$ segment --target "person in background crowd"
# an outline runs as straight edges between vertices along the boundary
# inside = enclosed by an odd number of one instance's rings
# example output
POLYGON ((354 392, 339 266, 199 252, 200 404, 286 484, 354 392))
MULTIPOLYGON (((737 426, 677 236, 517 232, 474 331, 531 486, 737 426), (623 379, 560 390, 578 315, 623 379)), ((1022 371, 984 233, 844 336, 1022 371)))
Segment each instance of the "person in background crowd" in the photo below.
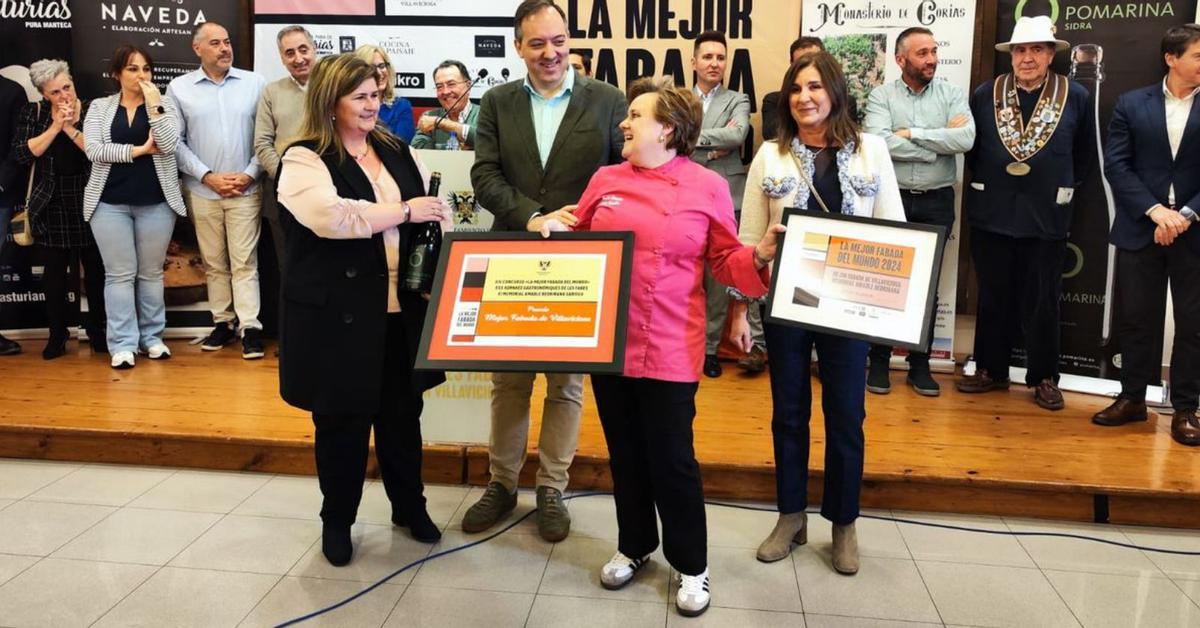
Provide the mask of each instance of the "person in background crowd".
POLYGON ((178 167, 175 156, 178 138, 173 102, 163 98, 152 81, 153 62, 149 53, 139 46, 123 44, 112 53, 108 75, 119 85, 117 93, 91 102, 85 127, 85 149, 94 166, 84 194, 83 212, 103 257, 106 273, 104 290, 107 309, 107 338, 112 368, 133 368, 137 351, 144 351, 150 359, 167 359, 171 352, 161 339, 166 323, 163 277, 166 254, 177 216, 186 218, 186 208, 179 189, 178 167))
MULTIPOLYGON (((629 116, 622 122, 624 163, 599 169, 575 209, 577 231, 633 231, 635 235, 629 318, 649 321, 648 325, 630 326, 622 375, 592 375, 592 383, 610 457, 619 532, 618 551, 600 571, 602 586, 616 590, 628 584, 660 543, 655 514, 661 519, 664 555, 680 575, 675 607, 684 616, 698 616, 708 609, 710 594, 705 507, 699 466, 694 453, 692 424, 696 414, 695 399, 703 358, 703 281, 707 267, 721 280, 757 297, 767 293, 768 263, 774 258, 779 225, 768 230, 754 247, 738 243, 727 181, 688 159, 699 138, 704 115, 699 98, 686 88, 672 86, 669 78, 641 79, 629 86, 629 116)), ((541 228, 544 235, 563 228, 556 219, 541 228)))
MULTIPOLYGON (((761 108, 762 126, 763 141, 774 139, 777 133, 778 125, 778 105, 781 92, 776 91, 764 95, 761 108)), ((825 51, 824 43, 819 37, 809 36, 802 36, 793 41, 789 48, 789 63, 793 63, 801 56, 808 53, 825 51)))
POLYGON ((306 96, 306 108, 298 140, 282 156, 278 182, 281 221, 287 233, 280 335, 280 392, 287 403, 311 412, 315 428, 315 457, 322 496, 322 554, 335 567, 349 563, 353 554, 351 531, 362 495, 370 438, 374 426, 376 456, 395 525, 408 528, 414 540, 435 543, 442 535, 427 513, 421 476, 422 444, 420 425, 424 391, 444 381, 444 374, 412 370, 427 305, 422 295, 397 289, 402 257, 420 222, 449 221, 450 207, 427 194, 429 175, 415 153, 375 120, 381 104, 374 67, 352 54, 329 56, 317 63, 306 96))
POLYGON ((579 74, 592 79, 592 58, 590 54, 585 54, 578 52, 569 52, 569 62, 572 68, 579 74))
MULTIPOLYGON (((814 346, 818 357, 825 425, 825 467, 821 514, 832 523, 832 567, 841 574, 855 574, 859 568, 856 531, 864 461, 865 364, 869 343, 787 325, 766 323, 765 330, 771 365, 772 422, 779 516, 774 529, 759 547, 756 557, 765 563, 787 558, 794 544, 807 542, 807 501, 812 393, 810 367, 814 346)), ((769 226, 779 223, 786 207, 904 221, 905 214, 885 139, 862 132, 850 113, 847 86, 839 63, 826 52, 803 54, 787 71, 780 92, 788 95, 786 109, 779 109, 778 139, 763 143, 750 166, 739 235, 743 245, 761 241, 769 226)), ((733 337, 745 349, 750 342, 745 302, 735 302, 733 337)))
POLYGON ((76 94, 68 65, 65 61, 43 59, 30 64, 30 79, 45 101, 25 105, 17 127, 13 148, 17 164, 35 167, 35 178, 27 209, 38 254, 42 260, 49 338, 42 354, 46 360, 63 356, 68 338, 68 293, 78 294, 78 268, 82 264, 88 304, 86 330, 93 353, 107 352, 105 333, 104 265, 83 214, 84 192, 91 167, 84 150, 84 135, 79 129, 85 107, 76 94))
POLYGON ((167 94, 174 102, 180 139, 177 148, 177 158, 185 186, 184 197, 192 217, 206 273, 208 302, 214 322, 213 331, 201 342, 201 350, 216 351, 235 340, 240 326, 244 359, 258 359, 265 355, 259 318, 260 302, 257 249, 261 228, 261 196, 257 181, 263 170, 254 152, 255 113, 266 81, 259 74, 232 67, 233 50, 227 30, 213 21, 197 26, 193 36, 193 47, 202 67, 171 80, 167 94))
POLYGON ((268 225, 278 263, 282 266, 284 255, 284 241, 279 219, 276 191, 276 185, 280 156, 296 137, 303 118, 305 93, 310 74, 316 62, 316 47, 310 32, 302 26, 290 25, 280 30, 277 35, 277 45, 281 63, 288 72, 288 76, 267 84, 264 88, 256 112, 254 132, 255 155, 266 174, 262 182, 263 194, 262 214, 268 225))
POLYGON ((370 45, 362 45, 353 53, 374 67, 381 92, 382 105, 379 114, 379 120, 395 135, 407 143, 411 142, 416 131, 412 106, 408 100, 395 94, 396 73, 389 56, 381 47, 370 45))
POLYGON ((996 44, 997 51, 1010 52, 1013 71, 977 87, 969 102, 978 129, 974 146, 966 157, 971 176, 965 204, 967 222, 971 226, 970 245, 980 286, 974 345, 977 372, 956 382, 959 392, 979 393, 1010 388, 1008 373, 1014 333, 1018 328, 1023 332, 1027 358, 1026 385, 1035 388, 1034 400, 1042 409, 1061 410, 1065 404, 1058 385, 1060 344, 1059 313, 1062 271, 1071 221, 1073 193, 1095 163, 1094 111, 1087 89, 1049 70, 1056 51, 1068 49, 1069 43, 1055 38, 1053 25, 1047 16, 1019 18, 1010 41, 996 44))
POLYGON ((1167 72, 1162 82, 1121 95, 1113 111, 1105 152, 1105 171, 1118 203, 1110 240, 1118 248, 1114 300, 1117 322, 1112 332, 1122 354, 1122 390, 1115 403, 1091 418, 1097 425, 1116 426, 1149 418, 1144 395, 1148 384, 1159 379, 1167 284, 1171 285, 1175 326, 1170 372, 1171 403, 1174 410, 1171 431, 1174 441, 1190 446, 1200 446, 1200 423, 1196 415, 1200 386, 1200 228, 1192 222, 1200 206, 1200 130, 1196 96, 1200 89, 1200 24, 1186 24, 1168 29, 1160 44, 1167 72))
MULTIPOLYGON (((892 158, 908 221, 945 227, 948 236, 955 220, 955 193, 953 187, 958 173, 955 156, 970 149, 974 143, 975 129, 965 92, 940 78, 935 78, 938 64, 937 47, 932 31, 922 27, 912 27, 901 32, 897 38, 895 59, 901 70, 901 77, 891 83, 877 87, 871 92, 866 109, 865 131, 885 138, 892 158)), ((938 396, 941 388, 930 374, 929 354, 933 341, 932 333, 929 348, 922 352, 912 351, 908 354, 909 369, 906 381, 919 395, 938 396)), ((892 347, 884 345, 873 345, 870 352, 867 390, 878 395, 890 392, 889 367, 892 347)), ((936 305, 930 321, 932 327, 937 319, 936 305)))
POLYGON ((471 85, 468 70, 464 64, 455 60, 445 60, 434 69, 433 76, 438 101, 441 107, 426 112, 417 121, 418 132, 412 139, 413 148, 431 148, 439 150, 472 150, 475 142, 475 134, 479 108, 471 103, 468 95, 471 85))
MULTIPOLYGON (((22 110, 28 103, 24 89, 16 82, 4 77, 0 77, 0 210, 0 254, 4 250, 7 241, 11 218, 16 205, 24 201, 26 173, 15 157, 14 138, 22 110)), ((0 356, 17 354, 21 352, 21 344, 0 335, 0 356)))
MULTIPOLYGON (((724 35, 716 31, 706 31, 698 36, 694 43, 692 66, 696 74, 695 92, 703 106, 703 123, 698 142, 691 156, 692 160, 721 175, 729 184, 735 214, 739 212, 745 183, 745 167, 741 160, 740 151, 750 130, 749 119, 751 103, 745 94, 729 90, 723 86, 727 64, 727 47, 724 35)), ((706 341, 703 371, 707 377, 720 377, 722 370, 717 354, 726 323, 729 297, 711 273, 705 274, 706 308, 706 341)), ((762 345, 761 322, 759 320, 755 344, 749 355, 745 369, 759 373, 765 368, 766 356, 762 345)))
MULTIPOLYGON (((569 226, 576 221, 566 206, 575 204, 598 168, 619 162, 624 137, 618 126, 628 110, 624 96, 613 86, 578 75, 567 64, 569 41, 565 11, 551 0, 525 0, 514 11, 515 49, 526 65, 527 77, 490 89, 482 99, 478 120, 476 155, 470 177, 479 202, 495 214, 494 230, 536 231, 551 217, 569 226)), ((466 512, 461 526, 467 532, 478 532, 488 529, 516 507, 518 478, 526 456, 534 373, 494 373, 493 378, 491 432, 489 447, 490 481, 483 497, 466 512)), ((583 397, 582 375, 546 373, 547 385, 538 444, 539 468, 536 478, 537 526, 543 539, 557 543, 569 534, 571 518, 561 494, 568 484, 568 469, 576 451, 583 397)))

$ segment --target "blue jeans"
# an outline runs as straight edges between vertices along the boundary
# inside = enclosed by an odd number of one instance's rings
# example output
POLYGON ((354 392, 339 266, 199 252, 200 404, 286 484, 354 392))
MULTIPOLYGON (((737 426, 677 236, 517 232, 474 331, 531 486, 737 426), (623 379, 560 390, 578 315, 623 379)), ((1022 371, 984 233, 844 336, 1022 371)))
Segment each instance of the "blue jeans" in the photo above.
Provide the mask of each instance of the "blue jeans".
POLYGON ((864 459, 865 388, 866 384, 865 363, 869 347, 867 342, 813 332, 793 326, 764 323, 765 338, 771 365, 769 371, 773 403, 772 427, 776 472, 778 510, 785 514, 800 512, 807 508, 807 495, 812 395, 810 364, 814 344, 818 355, 826 440, 824 486, 821 515, 839 526, 849 524, 858 518, 864 459))
POLYGON ((136 352, 139 348, 148 348, 160 342, 166 321, 163 279, 163 267, 176 216, 167 203, 140 206, 107 204, 101 201, 92 216, 90 225, 104 262, 105 270, 105 299, 107 307, 107 341, 110 354, 122 351, 136 352))

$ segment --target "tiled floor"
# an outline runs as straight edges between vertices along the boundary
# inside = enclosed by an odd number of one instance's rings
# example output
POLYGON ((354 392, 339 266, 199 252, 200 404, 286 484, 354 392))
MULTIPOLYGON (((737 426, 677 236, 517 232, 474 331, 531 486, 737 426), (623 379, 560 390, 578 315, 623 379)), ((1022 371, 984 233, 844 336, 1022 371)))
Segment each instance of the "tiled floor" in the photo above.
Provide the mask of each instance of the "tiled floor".
MULTIPOLYGON (((708 519, 714 608, 697 620, 679 617, 670 605, 674 575, 659 551, 630 587, 615 593, 599 587, 597 571, 615 549, 616 528, 611 497, 593 496, 568 501, 574 517, 573 535, 560 544, 543 543, 530 519, 488 543, 415 566, 345 606, 303 625, 366 627, 437 626, 620 626, 793 626, 808 627, 1029 626, 1200 627, 1200 557, 1164 554, 1061 538, 977 534, 872 518, 859 520, 862 568, 856 577, 839 576, 830 569, 829 523, 811 515, 810 543, 780 563, 760 564, 753 549, 774 523, 774 514, 710 505, 708 519)), ((419 544, 389 524, 390 508, 380 484, 369 481, 355 530, 356 556, 348 568, 331 568, 320 554, 319 493, 315 478, 0 459, 0 627, 49 626, 271 626, 347 599, 406 564, 481 539, 462 532, 459 523, 480 489, 455 486, 428 486, 429 513, 446 531, 436 546, 419 544)), ((864 514, 1000 531, 1040 531, 1078 534, 1175 550, 1200 551, 1200 534, 1188 531, 1075 524, 989 517, 874 511, 864 514)), ((524 491, 516 514, 532 509, 532 494, 524 491)))

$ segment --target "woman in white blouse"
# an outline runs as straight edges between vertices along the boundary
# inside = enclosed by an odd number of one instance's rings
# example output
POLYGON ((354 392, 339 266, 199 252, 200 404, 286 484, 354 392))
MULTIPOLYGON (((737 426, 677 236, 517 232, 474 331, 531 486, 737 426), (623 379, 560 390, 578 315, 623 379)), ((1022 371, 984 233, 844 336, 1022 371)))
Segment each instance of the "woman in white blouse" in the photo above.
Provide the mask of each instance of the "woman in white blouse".
POLYGON ((418 223, 450 220, 450 207, 425 193, 429 176, 414 153, 377 121, 381 98, 373 67, 350 54, 323 58, 314 68, 306 94, 306 109, 299 140, 284 152, 278 178, 278 198, 285 237, 285 256, 280 323, 280 394, 289 404, 312 412, 315 429, 315 456, 322 495, 323 553, 333 566, 347 565, 354 553, 350 533, 361 498, 371 432, 374 427, 376 456, 395 525, 408 528, 414 539, 434 543, 441 535, 426 511, 421 478, 421 432, 422 393, 445 379, 440 373, 414 373, 413 366, 426 307, 424 295, 398 290, 397 279, 403 269, 403 255, 418 223))
MULTIPOLYGON (((779 520, 756 554, 761 561, 772 562, 787 557, 794 545, 807 542, 807 490, 812 392, 809 371, 814 346, 819 359, 826 438, 824 489, 821 514, 833 524, 833 567, 842 574, 855 574, 859 567, 855 521, 858 516, 864 455, 865 365, 869 344, 862 341, 770 323, 764 325, 770 368, 773 408, 772 427, 775 455, 779 520)), ((864 133, 850 113, 847 88, 839 63, 826 52, 815 52, 800 57, 787 70, 781 92, 789 106, 779 108, 779 132, 776 140, 763 142, 749 169, 743 201, 739 237, 742 243, 757 243, 769 226, 780 223, 784 208, 793 207, 902 221, 906 220, 888 149, 883 138, 864 133)), ((734 306, 732 337, 747 351, 751 343, 744 301, 734 306)))

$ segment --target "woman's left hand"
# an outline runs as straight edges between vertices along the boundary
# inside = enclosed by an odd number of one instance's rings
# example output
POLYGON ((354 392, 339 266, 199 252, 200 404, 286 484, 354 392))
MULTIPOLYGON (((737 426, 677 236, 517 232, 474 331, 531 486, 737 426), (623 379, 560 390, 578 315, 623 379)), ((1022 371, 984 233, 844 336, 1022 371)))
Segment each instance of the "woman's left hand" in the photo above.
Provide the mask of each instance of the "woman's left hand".
POLYGON ((773 260, 777 253, 779 235, 783 234, 786 230, 786 226, 782 224, 776 224, 771 226, 763 236, 759 243, 755 244, 755 250, 756 266, 759 268, 766 266, 773 260), (757 265, 759 261, 765 262, 761 265, 757 265))

